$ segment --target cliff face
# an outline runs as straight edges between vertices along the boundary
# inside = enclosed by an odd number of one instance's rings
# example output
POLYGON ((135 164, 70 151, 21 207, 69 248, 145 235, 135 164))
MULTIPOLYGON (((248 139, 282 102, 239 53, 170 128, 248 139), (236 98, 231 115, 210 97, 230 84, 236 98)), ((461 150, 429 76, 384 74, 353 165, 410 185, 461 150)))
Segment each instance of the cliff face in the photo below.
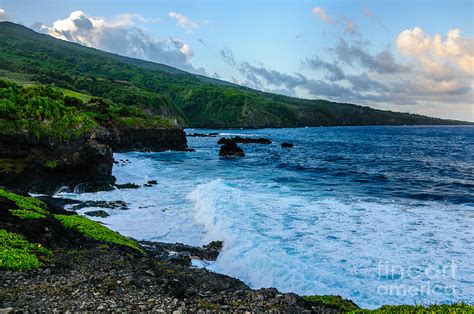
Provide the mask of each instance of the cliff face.
POLYGON ((111 147, 114 152, 120 152, 137 150, 138 151, 157 151, 174 150, 183 151, 187 149, 187 141, 185 133, 183 129, 170 129, 136 128, 112 126, 97 131, 94 136, 98 141, 111 147))
POLYGON ((41 193, 53 193, 63 186, 73 188, 80 184, 84 184, 83 189, 92 189, 101 185, 106 185, 116 182, 112 174, 113 156, 112 149, 107 145, 102 144, 87 136, 68 141, 61 141, 54 138, 43 138, 39 139, 30 135, 19 135, 17 136, 0 136, 0 185, 19 190, 41 193))
POLYGON ((127 128, 100 128, 75 140, 63 141, 49 137, 38 139, 31 135, 0 136, 0 185, 19 191, 52 194, 64 186, 69 190, 91 191, 101 189, 110 188, 116 179, 112 176, 113 156, 113 150, 122 152, 134 150, 147 151, 180 150, 187 150, 187 143, 184 131, 180 129, 149 129, 127 128))

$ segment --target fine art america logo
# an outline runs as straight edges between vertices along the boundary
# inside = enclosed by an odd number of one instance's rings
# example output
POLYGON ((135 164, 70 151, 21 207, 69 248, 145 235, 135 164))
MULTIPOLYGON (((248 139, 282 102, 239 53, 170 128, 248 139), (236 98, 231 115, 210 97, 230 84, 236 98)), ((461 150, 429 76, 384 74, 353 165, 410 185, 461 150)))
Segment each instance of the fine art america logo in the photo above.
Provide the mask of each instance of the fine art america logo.
POLYGON ((435 265, 433 264, 422 267, 408 266, 410 267, 380 262, 377 267, 378 273, 378 278, 381 283, 377 288, 377 293, 381 295, 404 296, 428 296, 445 295, 456 296, 456 288, 454 284, 446 284, 454 282, 456 278, 457 266, 453 260, 443 265, 435 265))

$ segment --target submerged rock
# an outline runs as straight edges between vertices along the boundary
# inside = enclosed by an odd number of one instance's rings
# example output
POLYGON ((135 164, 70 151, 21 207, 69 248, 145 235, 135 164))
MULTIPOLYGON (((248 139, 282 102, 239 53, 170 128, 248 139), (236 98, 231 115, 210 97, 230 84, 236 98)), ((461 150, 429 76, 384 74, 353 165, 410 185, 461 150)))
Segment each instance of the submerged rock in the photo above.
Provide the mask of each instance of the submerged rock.
POLYGON ((244 157, 245 155, 243 149, 239 147, 236 143, 237 142, 229 141, 222 145, 220 149, 219 156, 226 157, 244 157))
POLYGON ((293 148, 294 146, 294 144, 286 142, 283 142, 281 145, 282 148, 293 148))
POLYGON ((119 189, 138 189, 140 186, 134 183, 127 183, 123 184, 115 184, 115 188, 116 187, 119 189))
POLYGON ((200 133, 194 133, 188 134, 185 136, 192 137, 216 137, 220 134, 216 132, 213 133, 206 134, 200 133))
POLYGON ((128 210, 128 207, 126 202, 120 200, 114 201, 106 201, 100 200, 102 201, 89 201, 81 202, 78 204, 71 207, 70 210, 72 210, 76 211, 84 208, 93 207, 108 208, 106 209, 128 210))
POLYGON ((273 142, 269 139, 265 138, 254 138, 235 136, 237 137, 235 137, 228 139, 226 138, 222 138, 216 143, 220 144, 224 144, 228 142, 232 142, 246 144, 250 144, 248 143, 255 144, 270 144, 273 142))
POLYGON ((102 210, 96 210, 94 211, 89 211, 84 213, 84 214, 89 216, 96 217, 105 218, 109 216, 109 215, 106 211, 102 210))

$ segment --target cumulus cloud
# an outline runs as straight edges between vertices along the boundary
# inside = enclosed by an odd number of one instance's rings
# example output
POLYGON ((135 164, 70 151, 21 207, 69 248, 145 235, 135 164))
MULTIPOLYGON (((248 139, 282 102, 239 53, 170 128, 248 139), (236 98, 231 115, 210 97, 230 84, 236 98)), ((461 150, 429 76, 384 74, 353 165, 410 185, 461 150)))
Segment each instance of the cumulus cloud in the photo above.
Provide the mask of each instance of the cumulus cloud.
POLYGON ((69 17, 55 21, 51 27, 45 25, 40 23, 36 23, 33 28, 38 31, 45 33, 57 38, 78 43, 87 46, 123 55, 171 65, 194 73, 205 74, 203 69, 197 69, 189 62, 193 56, 193 52, 189 45, 177 38, 159 39, 153 38, 140 28, 136 26, 137 22, 142 22, 146 21, 142 16, 135 14, 122 14, 111 19, 99 17, 90 16, 82 11, 76 11, 71 13, 69 17))
POLYGON ((419 27, 414 27, 416 28, 403 30, 399 35, 396 41, 397 48, 400 53, 407 57, 411 57, 415 65, 420 68, 423 73, 437 80, 449 80, 462 74, 473 77, 474 73, 474 40, 470 38, 462 38, 460 29, 455 29, 449 30, 445 38, 438 34, 431 36, 427 34, 419 27))
POLYGON ((168 15, 171 19, 172 18, 176 19, 178 26, 188 31, 191 31, 196 28, 199 27, 199 23, 195 21, 193 21, 187 17, 183 15, 176 12, 171 11, 168 15))
POLYGON ((6 11, 4 9, 0 8, 0 21, 8 21, 8 16, 6 15, 6 11))

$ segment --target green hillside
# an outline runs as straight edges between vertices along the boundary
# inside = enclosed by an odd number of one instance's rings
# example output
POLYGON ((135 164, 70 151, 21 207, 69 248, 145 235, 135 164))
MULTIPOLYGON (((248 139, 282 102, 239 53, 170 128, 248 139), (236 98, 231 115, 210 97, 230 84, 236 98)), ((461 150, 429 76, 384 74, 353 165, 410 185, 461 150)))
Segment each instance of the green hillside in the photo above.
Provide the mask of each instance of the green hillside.
POLYGON ((136 106, 149 115, 158 115, 167 118, 178 126, 225 128, 230 127, 283 127, 341 125, 381 125, 430 124, 460 124, 460 121, 444 120, 417 115, 378 110, 350 104, 344 104, 320 100, 304 100, 254 90, 226 82, 188 73, 165 65, 124 57, 75 44, 37 33, 25 27, 8 22, 0 22, 0 77, 8 78, 20 83, 53 84, 58 87, 90 96, 100 97, 119 106, 136 106))

